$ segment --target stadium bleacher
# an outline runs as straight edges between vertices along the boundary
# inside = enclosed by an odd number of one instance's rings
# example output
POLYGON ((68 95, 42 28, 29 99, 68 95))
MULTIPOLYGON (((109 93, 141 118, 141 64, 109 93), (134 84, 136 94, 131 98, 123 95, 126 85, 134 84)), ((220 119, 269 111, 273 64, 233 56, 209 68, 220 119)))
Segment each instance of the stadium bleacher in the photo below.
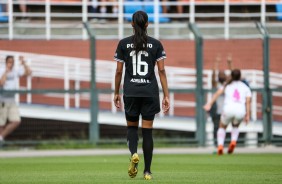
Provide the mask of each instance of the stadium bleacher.
POLYGON ((8 15, 7 17, 4 13, 3 7, 0 3, 0 23, 3 22, 8 22, 8 15))
POLYGON ((282 20, 282 3, 277 3, 276 5, 276 9, 277 13, 280 13, 277 17, 278 20, 282 20))
MULTIPOLYGON (((154 5, 143 5, 139 4, 135 5, 131 4, 133 5, 125 5, 124 8, 124 12, 125 14, 129 14, 131 16, 126 17, 127 22, 128 21, 132 21, 132 19, 131 15, 135 12, 140 10, 145 12, 149 14, 148 15, 149 22, 153 22, 155 21, 154 16, 154 5)), ((160 14, 159 17, 158 21, 161 23, 166 23, 170 21, 170 19, 161 15, 162 11, 162 7, 160 4, 158 8, 160 14)), ((133 0, 129 0, 126 2, 133 2, 133 0)))
MULTIPOLYGON (((226 37, 241 38, 243 34, 249 37, 260 37, 254 25, 254 21, 261 21, 266 23, 269 30, 277 37, 281 36, 281 22, 277 21, 277 16, 276 5, 279 1, 265 1, 265 5, 257 1, 231 1, 226 6, 223 0, 215 1, 190 1, 180 2, 185 8, 184 14, 177 14, 176 7, 179 2, 170 1, 166 2, 161 1, 157 3, 154 1, 122 1, 123 7, 119 9, 125 14, 117 14, 112 12, 109 8, 106 14, 88 12, 87 7, 92 5, 91 2, 78 0, 52 1, 48 4, 43 0, 27 1, 28 11, 25 16, 29 21, 29 25, 21 21, 22 14, 18 10, 19 1, 12 1, 14 4, 14 10, 9 16, 13 17, 13 21, 9 24, 5 23, 1 24, 0 38, 9 39, 17 38, 56 39, 88 39, 81 22, 93 19, 102 19, 108 21, 91 21, 92 27, 95 28, 96 37, 99 39, 119 39, 132 33, 131 27, 128 23, 131 19, 130 13, 125 13, 134 11, 137 7, 148 12, 152 24, 148 30, 154 32, 154 37, 168 39, 191 39, 191 33, 187 28, 186 22, 197 22, 205 36, 209 38, 219 37, 219 35, 226 37), (158 18, 158 22, 154 22, 154 11, 156 5, 159 11, 158 18), (162 13, 163 6, 170 7, 167 14, 162 13), (225 7, 229 7, 227 12, 225 7), (226 34, 221 34, 223 30, 226 34)), ((117 2, 106 2, 105 6, 109 6, 118 5, 117 2)), ((98 6, 102 3, 97 2, 98 6)), ((7 16, 4 20, 7 21, 7 16)))
MULTIPOLYGON (((191 63, 193 56, 189 53, 195 50, 186 50, 181 53, 171 48, 190 48, 193 37, 187 26, 187 21, 194 22, 198 25, 205 38, 215 40, 223 38, 227 40, 231 38, 256 39, 256 45, 248 44, 230 45, 230 50, 221 42, 205 48, 205 53, 217 52, 217 48, 223 50, 219 51, 224 54, 231 51, 236 54, 241 67, 252 83, 252 87, 263 87, 262 65, 247 65, 254 68, 245 68, 244 62, 255 63, 261 61, 262 52, 257 46, 261 37, 255 26, 254 21, 259 21, 266 25, 271 34, 272 38, 281 38, 281 22, 276 20, 279 15, 275 13, 281 11, 276 1, 265 1, 265 6, 259 1, 231 1, 225 4, 226 1, 186 1, 182 3, 186 8, 184 14, 177 14, 175 8, 178 2, 174 1, 154 3, 150 1, 139 2, 140 4, 133 5, 128 1, 124 1, 122 7, 124 11, 117 14, 110 12, 104 15, 87 11, 88 4, 80 0, 51 0, 49 5, 43 0, 28 0, 29 11, 26 15, 30 18, 28 23, 20 21, 16 18, 22 16, 17 10, 18 1, 13 1, 15 9, 10 16, 14 18, 8 23, 0 24, 0 38, 4 39, 4 44, 14 43, 13 39, 33 39, 32 44, 27 44, 19 47, 31 48, 34 43, 34 39, 58 39, 87 40, 87 35, 81 23, 86 21, 92 17, 104 18, 108 20, 106 23, 90 22, 90 26, 94 29, 98 39, 116 40, 132 34, 132 27, 128 23, 131 19, 131 14, 137 10, 143 10, 149 13, 150 26, 147 33, 157 38, 170 39, 166 43, 166 48, 170 48, 170 54, 186 55, 182 57, 169 58, 178 65, 168 67, 169 86, 175 89, 195 88, 195 70, 188 68, 185 64, 189 62, 189 67, 195 67, 191 63), (171 6, 170 11, 166 14, 161 13, 164 5, 171 6), (159 18, 155 23, 154 18, 155 9, 159 10, 158 14, 159 18), (173 45, 174 39, 182 40, 182 43, 173 45), (252 51, 252 58, 247 56, 252 51), (241 7, 246 7, 244 13, 241 7), (249 45, 250 49, 243 47, 249 45), (194 11, 189 7, 195 7, 194 11), (12 40, 8 43, 6 39, 12 40)), ((40 87, 43 80, 48 87, 57 84, 49 81, 56 80, 61 88, 70 89, 70 86, 89 85, 89 60, 81 58, 68 58, 68 54, 48 53, 48 47, 44 56, 38 56, 39 53, 24 53, 29 59, 34 70, 33 78, 26 81, 33 87, 40 87), (80 65, 82 77, 76 78, 77 65, 80 65), (64 57, 51 56, 52 54, 64 55, 64 57), (68 75, 62 72, 70 70, 68 75), (46 75, 53 79, 48 81, 46 75), (53 68, 47 64, 54 64, 53 68)), ((47 108, 53 115, 52 119, 66 121, 76 120, 85 123, 89 122, 89 114, 82 110, 89 107, 89 94, 82 94, 52 93, 44 95, 44 99, 49 99, 48 103, 41 106, 37 104, 43 102, 39 95, 28 94, 21 109, 26 118, 51 118, 43 113, 47 108)), ((170 116, 195 116, 195 100, 193 95, 170 93, 173 105, 170 112, 170 116)), ((120 126, 124 123, 121 112, 117 112, 112 103, 112 94, 99 94, 100 108, 109 112, 100 112, 100 123, 120 126)), ((96 64, 99 70, 104 72, 97 74, 97 80, 106 80, 105 86, 112 87, 113 73, 108 74, 115 66, 103 56, 115 52, 108 48, 98 52, 99 57, 104 58, 96 64)), ((243 131, 259 136, 263 132, 261 120, 263 110, 261 98, 261 92, 255 92, 253 106, 257 110, 252 113, 253 121, 257 121, 258 125, 252 126, 253 130, 243 128, 243 131)), ((195 131, 195 119, 183 119, 172 125, 165 122, 161 120, 155 124, 157 128, 181 131, 195 131), (180 128, 187 122, 186 130, 180 128)), ((273 115, 277 121, 281 119, 281 108, 278 104, 281 99, 281 92, 273 92, 273 115)), ((209 82, 211 74, 211 64, 204 66, 204 80, 206 87, 210 90, 209 82)), ((281 80, 281 74, 275 72, 270 74, 272 87, 278 87, 281 80)), ((275 136, 280 136, 280 124, 275 124, 275 136)), ((278 55, 275 51, 270 54, 277 64, 278 55)), ((205 57, 205 63, 211 63, 212 58, 210 54, 205 57)), ((111 2, 107 2, 107 6, 112 6, 111 2)), ((67 45, 59 49, 66 50, 67 45)), ((115 42, 107 42, 109 46, 115 42)), ((204 44, 211 45, 212 41, 204 44)), ((21 89, 28 89, 27 85, 21 89)), ((208 127, 209 134, 212 128, 208 127)), ((277 69, 275 64, 272 69, 277 69)), ((7 15, 2 13, 2 17, 7 15)), ((99 44, 98 49, 102 49, 99 44)))

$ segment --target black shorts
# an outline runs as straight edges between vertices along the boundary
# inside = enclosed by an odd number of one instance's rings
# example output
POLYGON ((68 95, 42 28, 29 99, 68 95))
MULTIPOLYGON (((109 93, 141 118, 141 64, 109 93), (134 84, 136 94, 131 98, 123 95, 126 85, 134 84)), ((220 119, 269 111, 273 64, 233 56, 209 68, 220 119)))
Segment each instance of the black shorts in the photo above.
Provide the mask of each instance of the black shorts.
POLYGON ((155 115, 156 114, 160 112, 160 103, 159 96, 153 97, 129 97, 123 96, 124 103, 124 107, 126 115, 127 120, 131 121, 136 120, 136 121, 139 120, 140 113, 142 115, 142 119, 147 120, 153 120, 155 115))

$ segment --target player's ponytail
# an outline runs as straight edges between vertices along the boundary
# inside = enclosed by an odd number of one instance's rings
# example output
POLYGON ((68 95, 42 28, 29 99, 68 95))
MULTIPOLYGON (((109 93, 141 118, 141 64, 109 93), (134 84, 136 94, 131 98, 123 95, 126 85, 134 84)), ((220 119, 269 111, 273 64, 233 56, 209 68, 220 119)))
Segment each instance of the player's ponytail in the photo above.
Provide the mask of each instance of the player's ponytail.
POLYGON ((132 17, 132 25, 134 29, 133 42, 134 47, 136 52, 137 53, 142 50, 147 50, 147 31, 148 15, 144 12, 142 11, 138 11, 134 13, 132 17))

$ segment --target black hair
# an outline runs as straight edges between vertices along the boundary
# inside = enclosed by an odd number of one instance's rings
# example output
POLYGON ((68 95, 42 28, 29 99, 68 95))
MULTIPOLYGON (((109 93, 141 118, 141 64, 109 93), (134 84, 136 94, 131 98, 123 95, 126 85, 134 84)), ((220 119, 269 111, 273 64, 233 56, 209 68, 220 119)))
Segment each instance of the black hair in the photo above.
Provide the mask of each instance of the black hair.
POLYGON ((241 73, 239 69, 234 69, 233 71, 232 69, 231 75, 232 81, 239 81, 241 78, 241 73))
POLYGON ((148 23, 148 15, 144 12, 142 11, 138 11, 133 14, 132 19, 134 31, 133 39, 133 43, 136 53, 136 55, 139 51, 143 50, 147 50, 147 28, 146 24, 148 23))
POLYGON ((5 58, 6 64, 9 59, 14 59, 14 57, 10 55, 6 56, 6 60, 5 58))
POLYGON ((235 69, 231 71, 231 77, 227 83, 225 84, 228 85, 230 84, 234 81, 240 81, 241 79, 241 71, 239 69, 235 69))

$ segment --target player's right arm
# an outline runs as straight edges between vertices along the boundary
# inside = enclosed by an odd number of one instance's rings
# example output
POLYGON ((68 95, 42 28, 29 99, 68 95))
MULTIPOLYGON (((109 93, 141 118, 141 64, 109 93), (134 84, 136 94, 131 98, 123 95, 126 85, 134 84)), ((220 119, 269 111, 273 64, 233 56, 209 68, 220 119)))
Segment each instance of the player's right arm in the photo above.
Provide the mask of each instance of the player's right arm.
POLYGON ((164 95, 164 97, 162 101, 162 106, 164 114, 165 113, 167 113, 170 107, 169 95, 168 88, 167 79, 165 70, 164 59, 157 61, 157 63, 159 76, 160 78, 160 80, 162 87, 164 95))
POLYGON ((6 69, 1 76, 0 81, 0 86, 3 86, 5 83, 7 78, 7 74, 8 74, 10 70, 7 68, 6 69))
POLYGON ((115 76, 115 84, 114 99, 114 103, 117 108, 120 108, 121 104, 121 99, 119 93, 120 86, 122 77, 123 67, 124 63, 122 62, 117 62, 117 66, 115 76))
POLYGON ((122 76, 123 71, 124 59, 123 48, 122 50, 123 45, 122 41, 120 41, 117 47, 115 54, 114 59, 117 63, 116 71, 115 76, 115 85, 114 98, 113 100, 116 107, 119 108, 121 107, 121 99, 119 93, 120 87, 122 76))

